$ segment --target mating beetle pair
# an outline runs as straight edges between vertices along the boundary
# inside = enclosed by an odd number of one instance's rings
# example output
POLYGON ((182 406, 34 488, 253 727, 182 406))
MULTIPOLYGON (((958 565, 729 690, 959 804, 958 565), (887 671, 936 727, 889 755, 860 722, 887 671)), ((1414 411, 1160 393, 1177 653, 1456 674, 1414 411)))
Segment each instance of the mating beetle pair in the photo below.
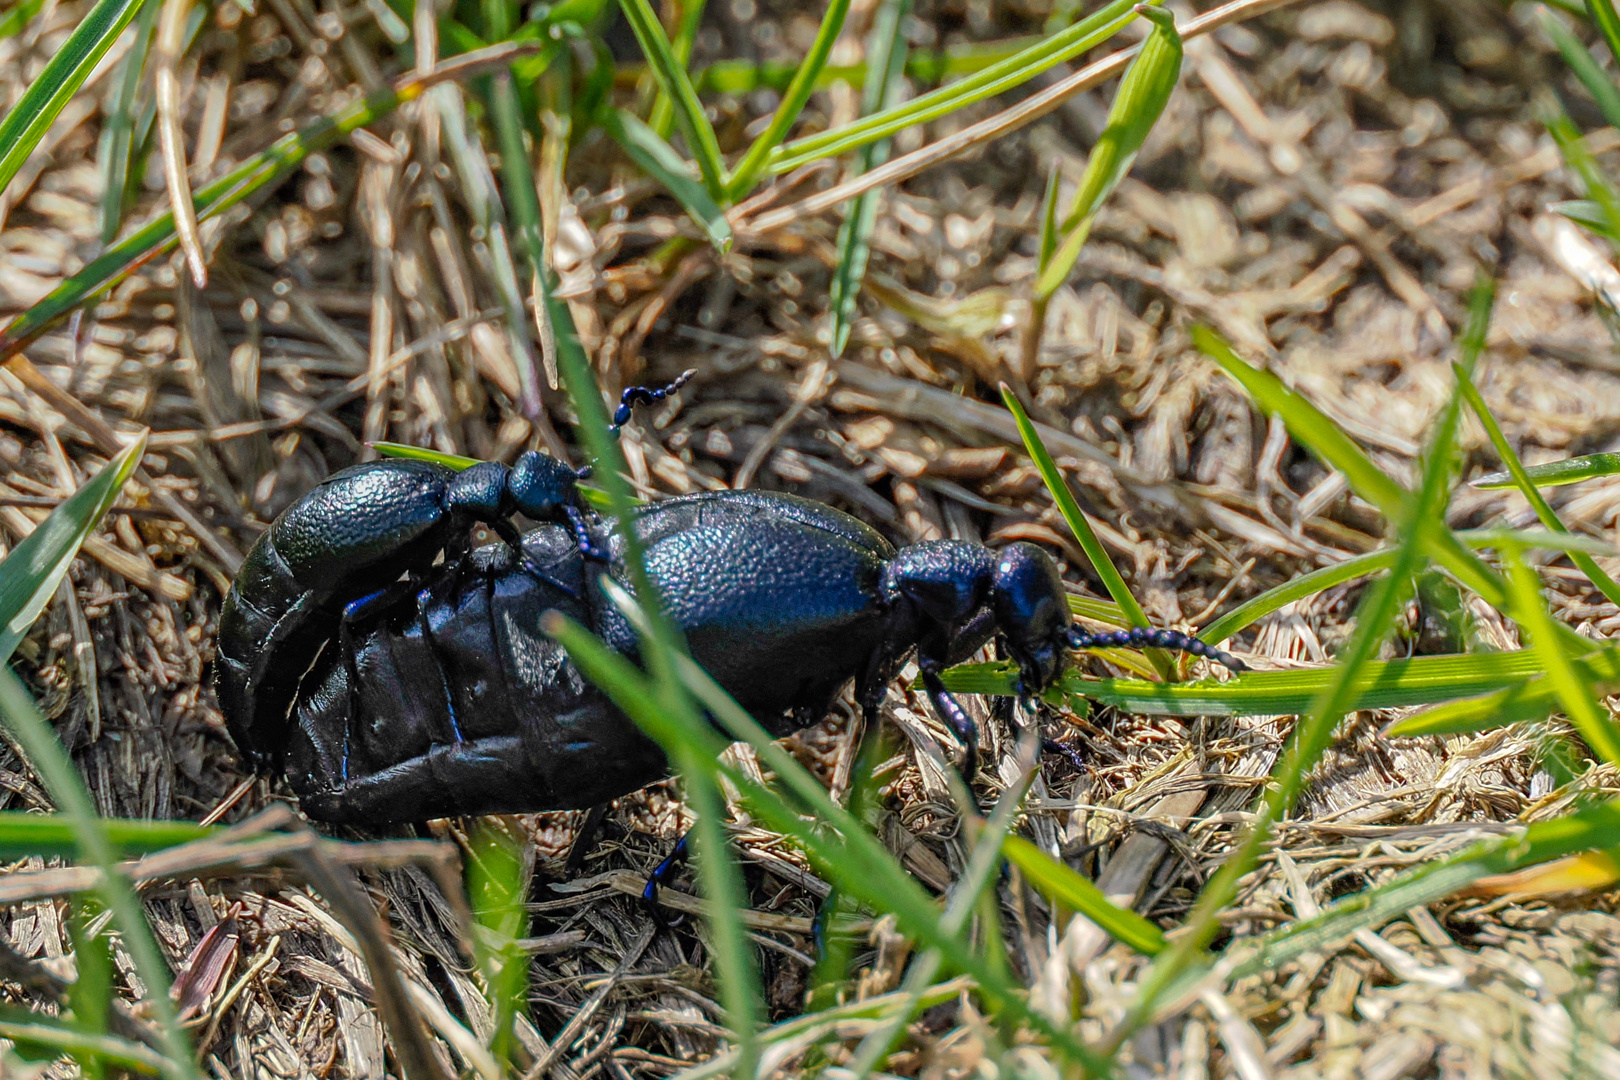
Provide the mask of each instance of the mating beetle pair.
MULTIPOLYGON (((871 720, 890 682, 914 651, 934 708, 964 743, 969 772, 976 762, 976 727, 938 676, 997 636, 1020 671, 1020 693, 1039 694, 1062 673, 1069 648, 1144 644, 1185 649, 1240 668, 1229 655, 1171 630, 1088 635, 1074 627, 1057 567, 1043 550, 1023 542, 996 551, 965 541, 932 541, 897 550, 871 527, 831 507, 790 495, 748 491, 710 492, 652 503, 612 530, 579 505, 573 469, 531 451, 513 469, 487 462, 459 473, 421 461, 382 460, 339 472, 284 512, 251 552, 222 613, 216 685, 233 737, 254 765, 283 768, 311 817, 365 824, 418 821, 441 816, 588 807, 624 795, 668 773, 662 752, 538 629, 545 611, 561 610, 628 656, 638 650, 634 631, 597 585, 606 574, 628 587, 617 528, 634 528, 644 546, 648 573, 696 661, 771 733, 782 736, 818 722, 848 681, 871 720), (468 551, 471 523, 491 525, 503 542, 468 551), (520 535, 509 519, 515 510, 541 523, 520 535)), ((621 426, 634 402, 668 393, 631 388, 614 420, 621 426)))

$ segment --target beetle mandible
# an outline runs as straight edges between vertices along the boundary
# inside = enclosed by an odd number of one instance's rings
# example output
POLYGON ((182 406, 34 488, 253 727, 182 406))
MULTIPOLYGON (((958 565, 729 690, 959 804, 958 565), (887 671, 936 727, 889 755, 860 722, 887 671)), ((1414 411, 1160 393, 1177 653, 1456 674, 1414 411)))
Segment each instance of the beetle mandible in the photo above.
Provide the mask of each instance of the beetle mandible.
MULTIPOLYGON (((527 451, 511 466, 483 461, 459 472, 433 462, 385 458, 336 472, 280 514, 248 553, 221 608, 215 663, 215 691, 233 740, 249 763, 262 769, 279 758, 287 717, 301 679, 324 644, 367 609, 385 607, 398 596, 412 594, 425 583, 442 553, 448 566, 459 563, 470 545, 471 526, 484 523, 516 550, 521 542, 512 514, 568 527, 583 555, 606 558, 591 540, 592 517, 581 507, 576 483, 589 474, 536 451, 527 451)), ((636 404, 660 400, 681 388, 696 372, 690 370, 660 389, 633 386, 624 391, 610 429, 616 435, 636 404)))
MULTIPOLYGON (((617 651, 635 656, 636 635, 596 584, 604 573, 627 586, 619 531, 605 533, 606 560, 590 557, 564 527, 542 526, 523 535, 521 553, 505 543, 481 548, 442 568, 425 588, 357 621, 348 639, 326 648, 298 690, 281 762, 307 814, 329 820, 377 824, 443 816, 587 807, 628 793, 668 773, 662 752, 538 629, 545 611, 559 610, 592 629, 617 651)), ((929 698, 966 747, 966 770, 977 761, 974 723, 943 685, 939 672, 998 636, 1020 671, 1019 693, 1039 693, 1062 673, 1069 648, 1114 644, 1178 646, 1238 667, 1233 657, 1172 631, 1088 635, 1074 627, 1057 567, 1043 550, 1023 542, 996 551, 963 541, 930 541, 898 550, 859 519, 791 494, 722 490, 670 499, 640 509, 629 522, 644 543, 649 576, 697 662, 777 737, 820 721, 840 688, 852 680, 869 721, 905 660, 915 652, 929 698)))

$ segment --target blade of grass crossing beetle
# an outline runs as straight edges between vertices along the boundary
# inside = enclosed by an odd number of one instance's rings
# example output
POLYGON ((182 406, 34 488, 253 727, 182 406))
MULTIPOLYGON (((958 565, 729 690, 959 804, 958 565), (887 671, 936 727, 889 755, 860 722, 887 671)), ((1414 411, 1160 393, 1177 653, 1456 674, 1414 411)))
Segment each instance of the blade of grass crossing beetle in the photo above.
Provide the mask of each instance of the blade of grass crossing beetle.
POLYGON ((188 1039, 180 1024, 170 995, 168 968, 147 923, 141 902, 118 866, 116 854, 75 766, 18 678, 8 667, 0 664, 0 714, 58 807, 73 820, 80 836, 82 858, 104 871, 98 892, 103 903, 114 913, 124 944, 147 991, 147 1007, 156 1023, 167 1064, 164 1070, 189 1080, 199 1080, 188 1039))
POLYGON ((722 252, 728 251, 733 239, 732 230, 724 212, 703 184, 689 174, 689 164, 649 126, 626 110, 603 110, 600 120, 601 125, 643 172, 659 182, 676 200, 702 230, 712 246, 722 252))
POLYGON ((1153 29, 1137 57, 1126 70, 1110 110, 1104 132, 1093 147, 1073 201, 1058 230, 1062 237, 1051 257, 1042 264, 1034 287, 1036 297, 1049 298, 1069 275, 1088 236, 1095 215, 1129 169, 1137 153, 1165 107, 1178 82, 1184 49, 1171 12, 1141 4, 1136 11, 1153 23, 1153 29))
MULTIPOLYGON (((1553 487, 1573 484, 1589 479, 1605 477, 1620 473, 1620 454, 1598 453, 1523 468, 1524 474, 1536 487, 1553 487)), ((1512 472, 1500 472, 1487 475, 1471 482, 1471 486, 1481 489, 1500 489, 1518 486, 1519 482, 1512 472)))
POLYGON ((123 220, 131 160, 134 149, 134 110, 152 37, 160 0, 145 0, 135 21, 136 33, 131 49, 120 61, 113 92, 99 138, 97 158, 103 182, 100 210, 101 245, 105 247, 115 242, 123 220))
POLYGON ((647 676, 577 627, 554 634, 551 619, 546 632, 560 639, 582 669, 662 745, 688 781, 688 795, 699 815, 696 832, 700 872, 710 899, 709 920, 723 1003, 739 1049, 738 1077, 753 1077, 758 1061, 756 1036, 764 992, 740 913, 746 902, 746 891, 736 861, 730 857, 721 822, 725 806, 707 765, 718 758, 718 736, 697 710, 684 684, 674 674, 686 652, 647 572, 639 533, 630 525, 636 508, 625 475, 624 459, 610 428, 601 392, 579 342, 569 311, 554 298, 549 271, 541 270, 540 299, 547 305, 556 337, 559 369, 581 423, 579 433, 591 453, 596 477, 606 492, 623 541, 623 558, 645 617, 638 627, 647 676))
POLYGON ((647 0, 621 0, 620 6, 647 60, 651 71, 661 90, 670 100, 678 124, 697 163, 705 186, 714 202, 725 202, 725 166, 714 131, 684 67, 676 58, 659 20, 647 0))
POLYGON ((479 463, 479 459, 446 453, 426 448, 384 441, 378 441, 368 444, 382 456, 426 461, 442 465, 457 472, 479 463))
MULTIPOLYGON (((894 914, 902 930, 928 947, 940 949, 948 965, 974 977, 1002 1009, 1011 1009, 1020 1019, 1041 1029, 1066 1055, 1095 1069, 1100 1061, 1066 1032, 1058 1032, 1043 1018, 1031 1014, 1010 982, 1001 978, 961 942, 941 930, 933 904, 917 883, 848 811, 834 802, 820 783, 690 658, 677 657, 677 672, 712 718, 734 738, 752 745, 762 763, 814 819, 837 831, 835 840, 803 822, 800 811, 730 766, 719 766, 722 773, 743 792, 748 804, 775 830, 794 837, 836 887, 880 910, 894 914)), ((603 588, 633 623, 645 618, 644 610, 622 589, 605 580, 603 588)), ((603 664, 628 664, 612 654, 599 658, 603 664)), ((711 735, 716 746, 724 744, 718 735, 711 735)))
POLYGON ((1529 634, 1532 646, 1543 659, 1549 683, 1556 692, 1565 712, 1587 743, 1600 758, 1612 764, 1620 764, 1620 733, 1611 714, 1597 700, 1591 687, 1576 664, 1572 663, 1554 632, 1554 619, 1540 593, 1540 583, 1533 571, 1523 563, 1521 550, 1506 546, 1503 551, 1513 603, 1510 609, 1515 619, 1529 634))
POLYGON ((779 176, 810 162, 836 156, 890 136, 906 128, 935 120, 1022 84, 1055 65, 1080 54, 1104 42, 1133 21, 1134 0, 1114 0, 1084 20, 1055 35, 1041 38, 1019 53, 939 89, 839 128, 784 144, 770 157, 769 170, 779 176))
POLYGON ((0 663, 7 662, 19 643, 56 591, 84 540, 93 532, 140 461, 146 445, 145 433, 111 461, 91 480, 61 504, 35 530, 18 543, 0 566, 0 663))
POLYGON ((1059 904, 1088 918, 1115 939, 1145 955, 1156 955, 1166 948, 1164 934, 1156 925, 1134 912, 1115 905, 1092 881, 1051 857, 1025 838, 1018 836, 1007 836, 1002 843, 1002 853, 1024 873, 1031 886, 1059 904))
MULTIPOLYGON (((1006 384, 1001 385, 1002 398, 1014 418, 1024 444, 1038 468, 1051 495, 1109 594, 1132 627, 1146 628, 1151 625, 1102 546, 1069 489, 1065 480, 1019 401, 1006 384)), ((1164 650, 1148 650, 1155 668, 1168 681, 1173 675, 1174 665, 1164 650)))
MULTIPOLYGON (((870 237, 876 223, 879 195, 873 190, 858 195, 851 203, 837 237, 838 260, 829 289, 830 328, 828 349, 834 359, 841 357, 847 345, 856 312, 856 304, 870 254, 870 237)), ((878 9, 867 42, 867 77, 862 96, 862 113, 873 113, 892 101, 906 62, 906 43, 899 30, 910 9, 910 0, 885 0, 878 9)), ((858 151, 850 174, 861 174, 887 158, 889 146, 887 140, 871 144, 858 151)))
POLYGON ((725 192, 728 202, 735 202, 750 193, 766 166, 769 157, 786 136, 806 103, 841 31, 850 6, 850 0, 830 0, 813 42, 766 128, 752 143, 727 181, 725 192))
POLYGON ((1593 98, 1604 117, 1610 125, 1620 127, 1620 93, 1611 77, 1603 71, 1586 47, 1565 25, 1560 17, 1544 9, 1541 13, 1542 27, 1553 41, 1564 61, 1593 98))
POLYGON ((99 0, 83 18, 0 122, 0 192, 4 190, 31 154, 68 101, 81 86, 135 15, 143 0, 99 0))
MULTIPOLYGON (((1545 498, 1538 489, 1467 374, 1459 368, 1457 374, 1464 397, 1485 429, 1492 444, 1522 493, 1547 529, 1561 533, 1568 531, 1545 498)), ((1620 604, 1620 584, 1599 567, 1591 555, 1581 551, 1570 551, 1568 556, 1610 602, 1620 604)))

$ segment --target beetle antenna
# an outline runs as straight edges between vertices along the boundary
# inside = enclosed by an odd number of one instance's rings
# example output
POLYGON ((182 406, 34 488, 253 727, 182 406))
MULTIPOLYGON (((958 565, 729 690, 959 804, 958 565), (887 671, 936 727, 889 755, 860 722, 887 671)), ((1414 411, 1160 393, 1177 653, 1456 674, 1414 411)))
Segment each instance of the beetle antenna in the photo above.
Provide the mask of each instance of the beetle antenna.
POLYGON ((1180 631, 1139 627, 1095 634, 1086 632, 1076 627, 1069 630, 1069 646, 1074 649, 1090 649, 1112 647, 1125 647, 1138 648, 1151 647, 1177 650, 1217 662, 1238 674, 1249 670, 1247 665, 1227 652, 1180 631))
POLYGON ((652 388, 644 386, 632 386, 625 388, 609 429, 610 434, 617 437, 624 425, 629 422, 634 406, 638 404, 650 404, 662 400, 678 391, 697 374, 697 369, 693 368, 685 371, 673 381, 660 388, 652 388))

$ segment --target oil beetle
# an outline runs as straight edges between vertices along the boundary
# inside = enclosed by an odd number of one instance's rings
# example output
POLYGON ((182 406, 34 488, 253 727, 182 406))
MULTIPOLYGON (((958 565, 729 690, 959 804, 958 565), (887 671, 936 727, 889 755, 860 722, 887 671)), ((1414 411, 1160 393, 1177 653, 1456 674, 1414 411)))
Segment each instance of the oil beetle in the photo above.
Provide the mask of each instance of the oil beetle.
MULTIPOLYGON (((447 565, 459 565, 470 544, 471 525, 487 525, 515 549, 521 542, 512 514, 568 527, 582 553, 603 559, 606 555, 592 546, 589 515, 581 506, 575 485, 590 473, 531 450, 511 466, 484 461, 460 472, 426 461, 387 458, 338 471, 279 515, 249 552, 221 609, 215 664, 215 692, 234 742, 250 763, 264 769, 279 759, 285 738, 287 717, 302 677, 325 644, 369 608, 386 607, 393 599, 415 593, 428 579, 442 554, 447 565)), ((629 419, 635 404, 660 400, 678 390, 696 373, 690 370, 663 388, 629 387, 623 392, 611 429, 615 434, 629 419)))
MULTIPOLYGON (((424 588, 356 617, 345 640, 323 650, 298 689, 278 758, 308 815, 369 825, 453 815, 589 807, 628 793, 668 773, 662 752, 539 631, 542 613, 558 609, 593 630, 618 652, 636 654, 634 631, 596 585, 604 573, 626 585, 617 531, 598 532, 606 559, 594 558, 568 527, 545 524, 522 535, 520 549, 504 543, 481 547, 440 568, 424 588)), ((853 678, 858 699, 871 718, 890 682, 914 650, 933 705, 966 745, 969 770, 976 759, 976 728, 938 676, 998 634, 1020 671, 1020 693, 1037 693, 1061 674, 1069 648, 1145 643, 1187 649, 1237 667, 1234 658, 1175 632, 1157 631, 1088 635, 1074 627, 1057 567, 1043 550, 1022 542, 997 551, 961 541, 934 541, 895 550, 875 529, 828 506, 786 494, 723 490, 667 500, 642 508, 630 522, 645 545, 648 572, 697 661, 775 736, 819 722, 839 689, 853 678)))

